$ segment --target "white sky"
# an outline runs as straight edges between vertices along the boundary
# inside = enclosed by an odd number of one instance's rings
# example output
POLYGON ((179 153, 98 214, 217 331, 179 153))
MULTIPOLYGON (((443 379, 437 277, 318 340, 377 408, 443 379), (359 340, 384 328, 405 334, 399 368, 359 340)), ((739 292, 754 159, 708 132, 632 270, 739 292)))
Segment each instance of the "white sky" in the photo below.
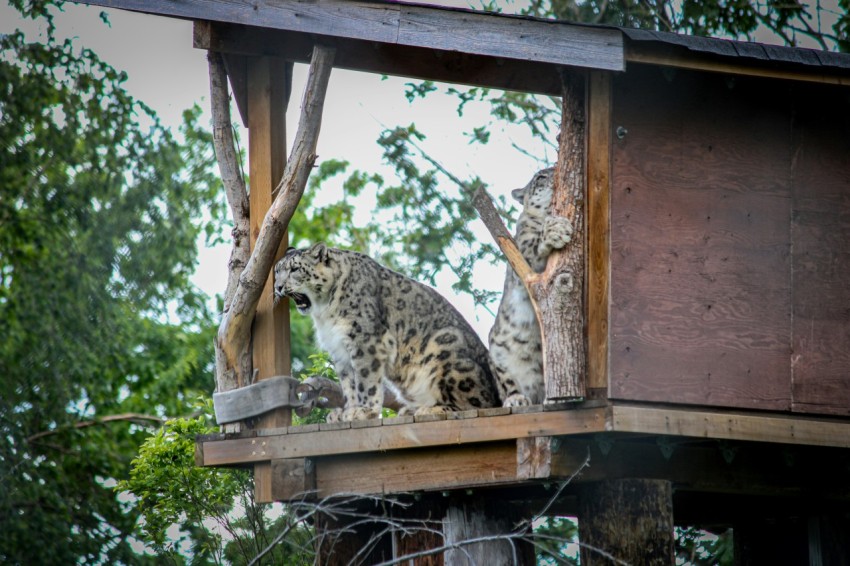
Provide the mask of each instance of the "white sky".
MULTIPOLYGON (((525 130, 492 123, 493 135, 488 145, 470 145, 462 133, 489 122, 488 107, 471 103, 465 108, 463 120, 457 117, 456 99, 434 92, 425 99, 409 103, 403 95, 406 79, 391 78, 384 80, 382 76, 335 69, 332 74, 326 101, 318 148, 319 160, 334 158, 348 160, 354 168, 390 177, 390 170, 381 161, 381 149, 375 142, 383 128, 414 122, 428 137, 422 146, 460 179, 478 175, 489 185, 491 193, 507 195, 510 190, 523 185, 543 165, 511 148, 511 140, 533 151, 543 159, 554 160, 555 155, 530 142, 525 130)), ((63 13, 58 14, 55 21, 59 38, 72 37, 79 45, 90 48, 113 67, 128 72, 126 88, 133 95, 153 108, 165 124, 176 128, 180 124, 182 111, 197 102, 208 113, 208 74, 205 52, 192 47, 192 22, 67 3, 63 13), (106 26, 99 17, 102 10, 107 12, 111 26, 106 26)), ((211 296, 224 291, 229 244, 212 249, 202 249, 195 282, 211 296)), ((452 294, 453 274, 439 277, 438 289, 467 317, 485 341, 493 316, 482 308, 474 308, 471 298, 452 294)), ((293 142, 307 66, 295 65, 292 95, 287 117, 288 143, 293 142)), ((505 268, 501 266, 483 266, 476 274, 476 287, 501 291, 505 268)), ((15 10, 4 4, 0 6, 0 34, 20 28, 32 34, 37 32, 30 22, 23 21, 15 10)), ((342 187, 328 186, 327 200, 336 200, 342 187)), ((367 220, 372 207, 367 201, 358 212, 367 220)), ((480 222, 478 227, 483 241, 492 241, 480 222)), ((444 4, 467 5, 462 0, 446 0, 444 4)))

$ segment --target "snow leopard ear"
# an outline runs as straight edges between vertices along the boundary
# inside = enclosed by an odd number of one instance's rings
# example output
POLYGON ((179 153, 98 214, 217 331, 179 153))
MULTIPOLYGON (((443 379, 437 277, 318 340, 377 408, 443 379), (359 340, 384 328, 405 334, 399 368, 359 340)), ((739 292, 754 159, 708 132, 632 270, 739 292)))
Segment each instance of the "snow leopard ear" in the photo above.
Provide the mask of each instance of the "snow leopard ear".
POLYGON ((291 247, 288 247, 284 255, 284 257, 287 257, 298 251, 296 248, 289 246, 291 247))
POLYGON ((325 244, 321 242, 319 242, 310 247, 308 251, 310 255, 318 261, 327 262, 328 254, 328 250, 325 244))
POLYGON ((525 194, 526 187, 521 187, 523 188, 518 188, 511 191, 511 194, 514 199, 521 203, 523 202, 525 194))

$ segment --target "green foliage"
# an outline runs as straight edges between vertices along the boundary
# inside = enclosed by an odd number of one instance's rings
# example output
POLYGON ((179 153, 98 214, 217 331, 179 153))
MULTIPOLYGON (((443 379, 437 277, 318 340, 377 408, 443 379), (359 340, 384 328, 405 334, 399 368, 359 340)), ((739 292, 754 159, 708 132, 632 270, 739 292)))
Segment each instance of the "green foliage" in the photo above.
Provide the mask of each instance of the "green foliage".
MULTIPOLYGON (((120 492, 131 492, 137 499, 136 503, 144 518, 144 533, 158 551, 167 554, 178 554, 176 546, 179 542, 169 536, 168 529, 175 524, 183 524, 184 529, 199 525, 206 519, 212 518, 221 525, 228 525, 228 516, 237 498, 250 490, 250 476, 246 470, 214 469, 194 466, 195 435, 217 432, 217 428, 211 425, 207 415, 203 414, 196 418, 183 418, 171 419, 141 445, 138 456, 133 460, 129 479, 120 481, 115 489, 120 492)), ((221 536, 211 535, 196 542, 193 553, 197 558, 221 553, 221 536)), ((211 411, 211 401, 204 408, 211 411)))
MULTIPOLYGON (((4 487, 0 492, 0 563, 148 563, 151 559, 132 550, 139 513, 130 505, 117 505, 110 485, 124 474, 151 421, 131 418, 100 422, 104 416, 138 413, 159 416, 185 414, 195 393, 210 389, 213 325, 203 297, 188 281, 195 267, 198 235, 218 231, 221 191, 214 170, 208 133, 199 128, 197 107, 186 113, 180 141, 161 125, 149 109, 131 98, 123 88, 126 76, 70 41, 28 42, 21 32, 0 36, 0 321, 0 377, 3 393, 0 397, 0 474, 4 487)), ((41 16, 51 3, 26 3, 26 14, 41 16)))
POLYGON ((555 564, 578 564, 577 560, 567 555, 567 545, 576 541, 578 536, 578 528, 574 521, 566 517, 544 517, 540 524, 535 526, 534 531, 535 536, 534 540, 537 551, 538 564, 544 565, 555 564))
POLYGON ((289 535, 283 544, 278 544, 257 563, 263 564, 292 565, 312 564, 310 545, 312 531, 284 509, 257 504, 253 499, 253 481, 249 470, 197 467, 194 460, 196 435, 218 432, 212 418, 212 403, 210 399, 201 399, 197 406, 201 413, 198 417, 172 419, 145 440, 132 464, 129 479, 120 481, 115 489, 122 496, 132 497, 144 520, 143 534, 157 552, 157 558, 183 564, 189 556, 193 564, 247 564, 272 544, 273 534, 287 529, 289 535), (174 537, 174 526, 179 526, 184 537, 174 537))
POLYGON ((734 562, 734 553, 733 534, 730 528, 717 535, 692 527, 682 528, 676 527, 676 544, 677 564, 684 564, 696 566, 732 566, 734 562))

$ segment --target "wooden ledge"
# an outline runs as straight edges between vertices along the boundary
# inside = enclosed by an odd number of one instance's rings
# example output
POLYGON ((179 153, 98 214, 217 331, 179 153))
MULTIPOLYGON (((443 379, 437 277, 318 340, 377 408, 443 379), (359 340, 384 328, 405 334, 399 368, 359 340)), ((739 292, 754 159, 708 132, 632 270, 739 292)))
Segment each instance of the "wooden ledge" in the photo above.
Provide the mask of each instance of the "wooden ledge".
POLYGON ((311 425, 254 431, 237 435, 205 435, 198 438, 196 461, 199 466, 237 465, 289 458, 299 458, 451 445, 487 442, 542 436, 555 436, 603 432, 610 420, 609 409, 596 402, 590 402, 571 410, 550 410, 541 407, 534 412, 504 414, 504 409, 478 410, 476 419, 466 412, 441 420, 425 420, 410 423, 405 419, 390 419, 393 423, 385 423, 380 419, 352 423, 351 429, 323 430, 323 425, 311 425))

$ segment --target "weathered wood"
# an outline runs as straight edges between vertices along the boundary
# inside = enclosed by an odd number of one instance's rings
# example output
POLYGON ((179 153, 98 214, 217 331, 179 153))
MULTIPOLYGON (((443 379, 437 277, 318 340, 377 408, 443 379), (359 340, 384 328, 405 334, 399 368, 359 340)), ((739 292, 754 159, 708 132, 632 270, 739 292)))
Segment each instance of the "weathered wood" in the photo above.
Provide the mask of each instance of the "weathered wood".
MULTIPOLYGON (((337 50, 334 67, 359 71, 485 87, 559 96, 561 90, 560 79, 550 64, 532 61, 496 58, 453 51, 438 51, 427 48, 370 42, 361 40, 322 36, 321 40, 330 42, 337 50)), ((312 46, 318 38, 312 34, 213 22, 209 22, 212 32, 209 36, 196 36, 195 47, 240 56, 270 55, 301 63, 309 63, 312 46)))
POLYGON ((289 459, 285 460, 271 460, 271 500, 279 500, 278 494, 283 493, 289 494, 288 499, 299 501, 316 496, 316 470, 313 461, 309 459, 289 459))
POLYGON ((316 566, 349 566, 353 563, 358 564, 375 564, 392 559, 392 538, 390 533, 386 532, 386 524, 379 519, 372 521, 367 518, 371 514, 380 515, 385 511, 373 502, 365 501, 358 505, 356 501, 344 504, 345 512, 318 513, 314 524, 316 532, 316 566), (356 556, 359 560, 353 561, 356 556))
POLYGON ((793 146, 794 154, 791 175, 794 213, 791 218, 792 250, 792 352, 791 357, 793 411, 850 415, 850 244, 850 119, 847 112, 835 113, 824 109, 847 108, 846 94, 837 89, 809 85, 795 90, 793 146))
POLYGON ((822 418, 797 418, 785 415, 771 416, 759 413, 744 413, 732 411, 708 411, 644 407, 618 404, 612 407, 612 420, 608 430, 612 431, 721 439, 742 440, 850 448, 850 423, 822 418))
POLYGON ((667 566, 675 564, 672 488, 670 481, 639 479, 617 479, 582 486, 579 496, 579 537, 581 545, 581 565, 611 564, 612 557, 616 563, 667 566))
POLYGON ((597 389, 605 392, 607 398, 608 376, 609 287, 610 249, 610 161, 612 127, 611 118, 611 73, 593 71, 589 75, 587 141, 587 266, 586 270, 587 320, 587 390, 597 389))
POLYGON ((518 478, 526 480, 542 478, 547 479, 552 477, 551 464, 553 456, 552 451, 552 437, 530 437, 517 439, 516 462, 516 474, 518 478))
POLYGON ((568 219, 573 227, 573 240, 563 248, 552 252, 543 273, 530 276, 525 280, 541 329, 546 402, 581 398, 585 396, 586 358, 584 276, 585 272, 585 248, 584 231, 586 164, 585 119, 585 77, 579 73, 565 73, 562 97, 562 113, 559 152, 553 192, 551 213, 568 219))
MULTIPOLYGON (((249 233, 249 204, 246 186, 238 162, 231 122, 230 108, 227 85, 227 76, 221 55, 210 52, 208 57, 210 84, 210 93, 214 147, 221 177, 234 226, 232 230, 233 244, 228 266, 228 279, 224 294, 224 311, 228 311, 235 294, 238 281, 250 254, 249 233)), ((216 390, 222 392, 234 389, 242 385, 241 376, 248 376, 251 372, 251 360, 248 349, 248 343, 243 343, 234 363, 228 363, 227 357, 219 342, 215 342, 216 390)), ((231 425, 230 429, 237 429, 239 424, 231 425)))
POLYGON ((618 30, 580 26, 463 10, 389 3, 378 3, 359 0, 319 0, 312 2, 281 2, 252 4, 211 0, 87 0, 85 3, 189 19, 218 21, 400 45, 425 47, 441 51, 455 51, 523 60, 615 70, 625 70, 622 35, 618 30))
POLYGON ((249 385, 228 391, 213 394, 213 399, 216 422, 221 424, 241 421, 280 408, 289 408, 298 404, 294 391, 300 382, 296 379, 289 376, 277 376, 249 385))
POLYGON ((480 498, 473 501, 455 501, 448 506, 443 523, 444 538, 447 546, 458 545, 458 548, 451 548, 445 552, 445 560, 447 564, 462 566, 484 565, 486 564, 528 566, 536 564, 533 546, 518 536, 506 539, 506 535, 522 535, 517 530, 517 526, 523 518, 520 514, 518 508, 485 498, 480 498), (471 544, 465 542, 476 539, 489 539, 471 544))
POLYGON ((450 420, 394 426, 377 426, 366 428, 353 428, 348 431, 317 431, 298 434, 281 434, 262 437, 268 440, 265 456, 258 454, 251 444, 253 438, 238 438, 226 437, 221 441, 204 441, 204 465, 211 466, 258 462, 275 459, 296 458, 458 444, 516 439, 528 436, 543 436, 600 432, 606 428, 606 408, 510 415, 477 419, 450 420))
POLYGON ((696 56, 692 53, 685 51, 677 53, 671 50, 669 44, 662 47, 639 46, 632 44, 626 48, 626 62, 631 63, 638 63, 705 71, 716 73, 730 74, 798 81, 815 82, 838 85, 850 85, 850 78, 845 74, 839 74, 832 72, 825 73, 820 69, 817 73, 788 69, 784 69, 740 60, 713 58, 702 56, 696 56))
MULTIPOLYGON (((498 485, 516 482, 516 450, 513 442, 508 441, 466 446, 450 446, 397 451, 361 453, 313 458, 315 469, 315 486, 319 498, 341 493, 367 495, 373 495, 432 490, 460 489, 468 487, 498 485)), ((292 488, 297 486, 278 484, 272 495, 274 500, 284 501, 298 499, 301 490, 292 488)))
MULTIPOLYGON (((271 268, 295 208, 301 196, 314 161, 322 108, 333 59, 333 50, 317 46, 305 93, 302 114, 291 157, 288 161, 274 199, 260 226, 252 221, 252 231, 256 241, 251 257, 241 275, 233 302, 219 328, 218 341, 227 358, 230 367, 237 367, 237 359, 249 337, 254 314, 258 314, 253 336, 255 365, 260 378, 286 372, 274 371, 275 367, 288 366, 288 340, 276 345, 274 338, 288 312, 282 303, 274 308, 271 268), (256 312, 261 302, 264 308, 256 312)), ((285 99, 285 90, 278 80, 285 77, 285 69, 270 67, 268 61, 255 61, 248 78, 256 83, 250 90, 249 122, 252 132, 249 141, 249 151, 252 157, 251 170, 252 183, 261 187, 276 182, 272 159, 283 160, 282 155, 272 155, 271 148, 285 146, 281 123, 272 128, 271 114, 282 117, 282 112, 269 102, 277 92, 279 101, 285 99), (269 72, 276 72, 275 88, 270 81, 269 72), (258 114, 256 121, 250 115, 258 114)), ((265 198, 270 199, 271 189, 263 191, 253 187, 250 195, 258 204, 251 203, 252 213, 258 213, 263 205, 261 193, 265 192, 265 198)), ((248 376, 242 376, 240 381, 245 384, 248 376)), ((284 325, 284 333, 288 332, 288 325, 284 325)))
MULTIPOLYGON (((234 300, 234 308, 243 308, 237 317, 230 317, 226 314, 219 332, 220 338, 223 329, 228 340, 221 345, 226 354, 229 343, 236 342, 242 348, 251 345, 253 377, 261 380, 291 372, 289 354, 289 308, 286 300, 275 305, 273 276, 265 264, 271 264, 286 246, 286 233, 276 234, 266 231, 265 244, 259 239, 262 226, 274 199, 272 192, 282 177, 286 161, 286 79, 285 62, 265 57, 249 59, 247 63, 247 114, 249 135, 248 146, 250 189, 250 222, 249 231, 252 254, 240 276, 234 300), (252 311, 255 312, 250 330, 246 327, 252 311), (246 284, 247 280, 258 285, 255 289, 246 284), (235 332, 241 332, 237 341, 235 332)), ((254 468, 255 499, 260 502, 268 502, 272 492, 272 467, 267 463, 261 463, 254 468)), ((291 411, 287 408, 281 408, 260 417, 257 427, 264 428, 287 426, 291 421, 291 411)), ((242 383, 247 383, 248 376, 243 376, 242 383)))
POLYGON ((402 563, 410 566, 444 566, 446 563, 442 552, 427 555, 427 551, 445 546, 442 530, 442 519, 445 514, 447 502, 441 495, 428 494, 420 495, 408 509, 394 509, 393 518, 402 520, 408 528, 396 530, 393 534, 394 542, 394 559, 404 556, 418 556, 402 563))
POLYGON ((525 282, 535 275, 529 264, 523 256, 512 236, 507 229, 485 188, 482 186, 477 189, 472 198, 472 203, 489 232, 505 256, 509 264, 521 280, 525 282))
POLYGON ((791 117, 787 99, 777 95, 778 84, 741 78, 732 83, 722 76, 681 70, 665 75, 660 69, 637 67, 614 81, 613 127, 615 131, 611 201, 610 393, 612 398, 734 407, 787 410, 790 406, 791 388, 789 345, 791 340, 790 233, 791 206, 790 171, 793 155, 790 143, 791 117))

